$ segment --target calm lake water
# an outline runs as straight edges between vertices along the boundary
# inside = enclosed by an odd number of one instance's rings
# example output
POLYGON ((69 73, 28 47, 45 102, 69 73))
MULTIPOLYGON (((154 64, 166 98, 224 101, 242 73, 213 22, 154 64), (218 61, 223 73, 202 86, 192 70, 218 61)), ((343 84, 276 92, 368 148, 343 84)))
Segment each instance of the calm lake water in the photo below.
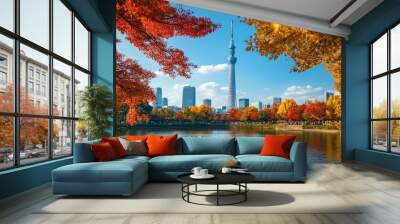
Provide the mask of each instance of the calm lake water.
POLYGON ((129 130, 129 134, 136 135, 144 135, 151 134, 164 135, 177 134, 180 136, 251 136, 263 136, 266 134, 289 134, 297 136, 297 140, 302 141, 307 143, 308 151, 308 161, 312 163, 337 162, 341 162, 341 136, 340 131, 320 130, 317 129, 313 130, 298 130, 294 131, 290 130, 277 130, 258 127, 235 127, 227 128, 203 127, 199 128, 187 127, 178 128, 174 127, 165 127, 161 128, 133 128, 129 130))

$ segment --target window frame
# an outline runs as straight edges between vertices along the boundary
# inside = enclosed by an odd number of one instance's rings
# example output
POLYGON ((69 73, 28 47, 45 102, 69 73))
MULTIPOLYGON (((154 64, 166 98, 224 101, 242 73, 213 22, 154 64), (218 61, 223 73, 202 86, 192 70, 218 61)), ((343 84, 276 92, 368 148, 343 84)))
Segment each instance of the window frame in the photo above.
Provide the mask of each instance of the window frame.
POLYGON ((392 25, 368 44, 369 48, 369 112, 369 140, 370 150, 384 152, 394 154, 400 154, 400 152, 396 152, 392 151, 392 121, 400 121, 400 117, 392 117, 392 99, 391 94, 392 90, 391 81, 393 76, 400 72, 400 67, 395 68, 391 69, 391 60, 392 62, 391 53, 391 30, 400 25, 399 21, 392 25), (387 113, 385 118, 373 118, 373 96, 374 90, 373 85, 373 81, 382 77, 386 77, 387 93, 387 103, 386 107, 387 113), (387 56, 387 64, 386 71, 382 73, 374 75, 373 72, 373 44, 385 35, 387 35, 387 50, 386 54, 387 56), (373 122, 377 121, 387 121, 386 136, 387 134, 386 143, 386 151, 381 150, 374 148, 374 143, 373 122))
MULTIPOLYGON (((70 116, 53 115, 53 58, 71 67, 71 80, 72 106, 75 102, 75 90, 74 86, 75 78, 75 69, 76 69, 88 75, 89 79, 88 85, 92 86, 92 81, 91 64, 92 66, 91 56, 92 42, 91 44, 92 31, 80 16, 72 8, 65 0, 58 0, 63 4, 71 11, 71 16, 70 20, 72 29, 70 34, 71 36, 71 58, 68 59, 54 52, 53 39, 53 23, 54 19, 53 14, 53 0, 49 0, 49 45, 48 49, 20 35, 20 0, 13 0, 14 19, 14 30, 12 31, 0 26, 0 34, 13 40, 14 47, 12 57, 13 57, 12 72, 14 83, 14 108, 13 112, 0 112, 0 116, 9 116, 13 118, 13 166, 10 167, 0 168, 0 172, 20 167, 27 166, 56 159, 56 160, 72 156, 74 151, 75 135, 75 126, 80 117, 75 117, 75 108, 72 107, 70 116), (22 44, 48 56, 49 61, 48 66, 48 83, 46 87, 48 102, 48 113, 45 115, 21 113, 20 108, 20 63, 20 45, 22 44), (47 119, 48 125, 48 134, 47 138, 48 146, 48 157, 40 161, 31 163, 21 164, 20 157, 20 119, 25 117, 30 118, 43 118, 47 119), (53 121, 62 120, 71 121, 71 153, 68 155, 58 156, 54 158, 53 141, 53 121), (75 63, 75 18, 81 23, 88 32, 88 63, 89 61, 88 70, 75 63)), ((26 73, 27 80, 30 80, 30 74, 26 73)), ((34 76, 33 81, 36 80, 35 74, 36 70, 34 70, 34 76)), ((41 79, 38 81, 41 83, 41 79)))

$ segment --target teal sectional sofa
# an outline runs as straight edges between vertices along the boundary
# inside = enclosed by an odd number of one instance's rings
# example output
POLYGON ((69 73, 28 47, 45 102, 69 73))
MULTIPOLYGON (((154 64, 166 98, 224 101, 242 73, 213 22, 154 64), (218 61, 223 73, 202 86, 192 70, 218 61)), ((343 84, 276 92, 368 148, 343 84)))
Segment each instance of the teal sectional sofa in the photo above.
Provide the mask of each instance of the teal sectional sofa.
POLYGON ((129 156, 121 159, 105 162, 96 162, 90 146, 99 141, 94 141, 75 144, 74 163, 66 166, 60 167, 52 171, 53 194, 82 195, 132 195, 142 186, 149 181, 154 182, 175 181, 178 175, 189 172, 194 167, 199 166, 208 169, 212 172, 217 172, 230 160, 236 160, 241 167, 246 169, 256 177, 256 181, 263 182, 306 182, 307 160, 306 145, 301 142, 295 142, 292 146, 289 159, 272 156, 258 156, 262 147, 264 139, 263 137, 182 137, 177 140, 176 148, 178 155, 150 157, 142 156, 129 156))

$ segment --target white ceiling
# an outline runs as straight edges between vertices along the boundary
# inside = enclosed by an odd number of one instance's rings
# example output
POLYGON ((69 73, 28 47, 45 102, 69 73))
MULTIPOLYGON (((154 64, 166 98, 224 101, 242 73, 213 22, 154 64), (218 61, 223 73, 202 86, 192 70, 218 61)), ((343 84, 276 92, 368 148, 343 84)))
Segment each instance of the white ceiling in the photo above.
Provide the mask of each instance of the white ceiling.
POLYGON ((226 13, 263 20, 270 22, 274 22, 286 25, 305 28, 319 32, 326 33, 339 36, 346 37, 350 34, 350 26, 382 2, 383 0, 295 0, 173 0, 174 2, 226 13), (351 6, 345 10, 334 20, 336 14, 352 2, 351 6))
POLYGON ((330 20, 335 14, 347 4, 351 0, 253 0, 249 1, 237 0, 229 0, 227 1, 238 3, 243 3, 257 7, 273 9, 284 12, 292 13, 294 14, 326 20, 330 20))

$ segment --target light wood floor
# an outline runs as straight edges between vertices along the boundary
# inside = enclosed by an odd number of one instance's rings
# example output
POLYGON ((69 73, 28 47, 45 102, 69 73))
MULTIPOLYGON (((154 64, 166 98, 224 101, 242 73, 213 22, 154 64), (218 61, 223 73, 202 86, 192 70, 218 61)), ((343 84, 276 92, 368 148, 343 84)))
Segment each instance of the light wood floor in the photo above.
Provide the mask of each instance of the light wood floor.
POLYGON ((400 224, 400 174, 389 172, 355 163, 347 163, 345 164, 313 164, 310 169, 308 182, 316 183, 325 187, 347 201, 363 201, 367 206, 363 208, 361 213, 353 214, 150 214, 37 214, 32 212, 38 207, 54 200, 49 186, 43 186, 31 191, 0 202, 0 223, 14 223, 43 224, 57 223, 112 224, 187 224, 218 224, 222 223, 235 224, 255 224, 266 223, 270 224, 281 223, 302 223, 306 224, 321 223, 338 223, 342 224, 351 223, 359 223, 400 224))

